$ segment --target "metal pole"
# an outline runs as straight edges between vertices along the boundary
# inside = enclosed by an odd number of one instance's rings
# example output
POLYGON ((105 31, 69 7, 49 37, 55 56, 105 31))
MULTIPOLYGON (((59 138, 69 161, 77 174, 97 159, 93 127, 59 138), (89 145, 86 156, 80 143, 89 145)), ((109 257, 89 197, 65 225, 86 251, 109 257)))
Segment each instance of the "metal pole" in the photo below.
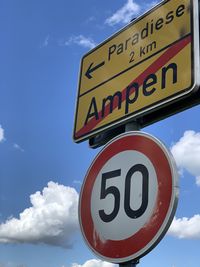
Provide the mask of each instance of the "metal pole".
MULTIPOLYGON (((126 124, 125 127, 125 132, 132 131, 139 131, 141 127, 140 127, 139 123, 136 122, 138 121, 133 121, 131 122, 126 124)), ((139 262, 139 258, 138 260, 134 260, 129 262, 124 263, 120 263, 119 266, 120 267, 136 267, 136 266, 139 262)))
POLYGON ((130 262, 124 263, 119 264, 119 267, 136 267, 136 266, 139 262, 139 260, 135 260, 130 262))
POLYGON ((137 121, 133 121, 131 122, 126 124, 125 127, 125 132, 130 131, 139 131, 141 127, 140 126, 138 122, 137 121))

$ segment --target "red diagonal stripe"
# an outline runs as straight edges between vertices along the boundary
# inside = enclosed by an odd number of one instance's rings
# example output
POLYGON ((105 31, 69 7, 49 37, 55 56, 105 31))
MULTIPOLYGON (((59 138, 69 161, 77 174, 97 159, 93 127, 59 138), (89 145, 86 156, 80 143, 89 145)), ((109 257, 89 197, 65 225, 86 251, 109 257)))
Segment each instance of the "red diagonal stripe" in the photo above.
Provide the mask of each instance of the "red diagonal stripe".
MULTIPOLYGON (((136 84, 137 82, 140 87, 142 85, 145 78, 149 75, 153 73, 155 73, 161 68, 169 61, 175 56, 187 45, 191 42, 191 34, 183 39, 171 46, 156 60, 147 68, 135 79, 121 91, 122 95, 122 103, 125 99, 126 95, 126 88, 130 85, 135 82, 136 84)), ((78 131, 75 133, 75 137, 78 138, 88 133, 94 129, 98 124, 106 118, 109 114, 110 105, 108 103, 105 107, 105 115, 102 119, 101 116, 102 111, 101 110, 98 112, 98 116, 101 119, 96 120, 94 116, 85 126, 84 126, 78 131)), ((117 101, 114 101, 113 110, 117 108, 119 106, 118 105, 117 101)), ((132 95, 134 92, 134 90, 132 90, 132 95)))

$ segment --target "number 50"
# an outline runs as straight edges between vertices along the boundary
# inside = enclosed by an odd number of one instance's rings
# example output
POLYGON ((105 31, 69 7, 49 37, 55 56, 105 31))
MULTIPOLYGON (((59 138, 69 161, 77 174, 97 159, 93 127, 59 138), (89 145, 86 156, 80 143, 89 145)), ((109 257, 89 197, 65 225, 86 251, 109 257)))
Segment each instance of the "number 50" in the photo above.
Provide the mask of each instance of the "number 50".
MULTIPOLYGON (((149 174, 148 170, 144 165, 140 164, 135 164, 137 165, 132 166, 128 171, 125 178, 124 199, 124 209, 127 216, 133 219, 135 219, 143 215, 146 210, 148 204, 149 186, 149 174), (135 172, 140 172, 142 175, 142 201, 140 207, 136 210, 132 209, 130 204, 131 196, 131 180, 135 172)), ((105 199, 109 194, 114 196, 114 206, 112 211, 110 214, 106 214, 104 210, 103 209, 99 210, 99 215, 103 222, 110 222, 115 219, 119 211, 120 207, 120 193, 119 189, 115 186, 112 186, 106 187, 106 181, 109 179, 121 176, 121 169, 117 169, 117 170, 107 172, 102 174, 101 186, 100 199, 105 199)))

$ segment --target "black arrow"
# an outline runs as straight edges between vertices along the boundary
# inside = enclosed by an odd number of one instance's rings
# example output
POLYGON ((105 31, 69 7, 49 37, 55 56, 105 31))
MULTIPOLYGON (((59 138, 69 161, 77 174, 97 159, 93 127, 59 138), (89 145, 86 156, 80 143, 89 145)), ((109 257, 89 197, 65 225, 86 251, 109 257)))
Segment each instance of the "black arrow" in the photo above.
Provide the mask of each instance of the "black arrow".
POLYGON ((93 67, 92 67, 94 63, 91 63, 85 74, 85 76, 89 79, 93 78, 94 77, 90 75, 99 68, 103 66, 105 63, 105 61, 102 62, 97 65, 93 67))

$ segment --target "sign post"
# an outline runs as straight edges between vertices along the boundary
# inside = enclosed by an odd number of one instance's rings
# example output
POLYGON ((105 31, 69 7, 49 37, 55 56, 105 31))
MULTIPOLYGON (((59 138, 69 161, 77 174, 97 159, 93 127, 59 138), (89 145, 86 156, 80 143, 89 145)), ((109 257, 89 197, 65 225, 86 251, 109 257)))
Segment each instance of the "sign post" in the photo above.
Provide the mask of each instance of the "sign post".
MULTIPOLYGON (((127 123, 125 126, 125 132, 134 131, 138 131, 140 129, 140 125, 135 121, 131 122, 133 123, 127 123)), ((139 264, 139 259, 135 260, 133 260, 130 262, 123 263, 119 264, 119 267, 136 267, 137 264, 139 264)))
POLYGON ((139 260, 134 260, 136 261, 132 261, 127 263, 123 263, 119 264, 119 267, 136 267, 136 266, 139 262, 139 260))
POLYGON ((103 150, 99 153, 91 165, 87 173, 81 190, 79 202, 79 219, 82 233, 87 244, 92 251, 99 257, 104 260, 120 264, 128 262, 133 264, 138 259, 146 254, 155 247, 162 238, 171 224, 176 208, 178 197, 178 178, 176 168, 172 156, 161 142, 155 138, 147 134, 140 132, 127 132, 115 138, 105 146, 103 150))
POLYGON ((197 0, 165 0, 134 21, 85 55, 81 63, 74 131, 74 141, 79 142, 89 139, 91 147, 96 147, 106 143, 111 136, 115 136, 98 154, 87 171, 81 190, 79 201, 79 221, 84 239, 89 248, 101 259, 109 262, 118 263, 120 267, 136 267, 140 259, 154 248, 164 236, 170 226, 174 216, 178 200, 178 176, 173 157, 165 146, 159 140, 148 134, 138 131, 143 127, 158 120, 190 107, 200 102, 195 96, 200 96, 199 31, 199 8, 197 0), (115 128, 115 133, 111 135, 111 130, 115 128), (122 131, 126 132, 119 135, 122 131))

